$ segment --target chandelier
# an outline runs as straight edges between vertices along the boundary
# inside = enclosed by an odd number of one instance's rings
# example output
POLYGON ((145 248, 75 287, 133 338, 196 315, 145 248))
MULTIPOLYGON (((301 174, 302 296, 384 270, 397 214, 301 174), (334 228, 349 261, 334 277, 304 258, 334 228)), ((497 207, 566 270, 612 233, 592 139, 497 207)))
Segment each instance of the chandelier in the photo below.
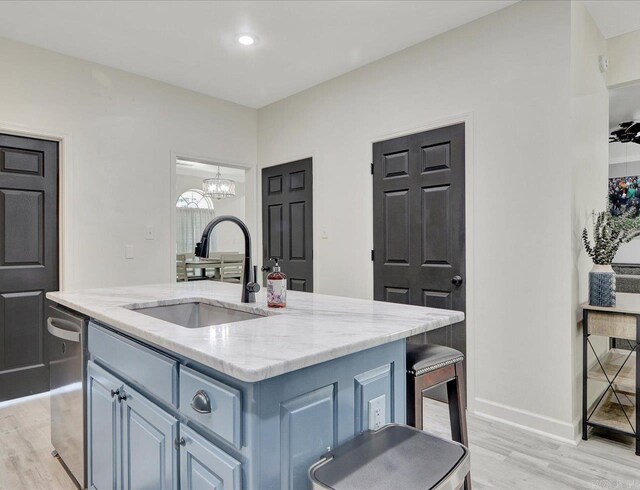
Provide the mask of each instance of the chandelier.
POLYGON ((217 176, 203 180, 203 190, 205 195, 218 200, 236 196, 235 181, 228 179, 222 179, 220 171, 220 167, 218 166, 217 176))

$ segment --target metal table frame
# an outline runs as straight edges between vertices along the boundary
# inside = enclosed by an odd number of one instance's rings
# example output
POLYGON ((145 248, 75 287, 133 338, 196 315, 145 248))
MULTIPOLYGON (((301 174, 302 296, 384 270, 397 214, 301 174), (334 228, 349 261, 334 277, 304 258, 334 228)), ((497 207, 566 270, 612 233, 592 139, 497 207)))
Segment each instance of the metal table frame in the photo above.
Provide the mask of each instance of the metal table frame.
MULTIPOLYGON (((583 305, 583 382, 582 405, 582 440, 588 440, 588 427, 596 427, 606 432, 628 435, 635 438, 636 445, 635 454, 640 456, 640 412, 639 408, 640 396, 638 388, 640 380, 640 312, 624 311, 615 307, 610 310, 583 305), (598 355, 590 341, 591 335, 605 336, 601 333, 593 334, 589 332, 589 314, 594 312, 630 316, 635 319, 635 345, 630 344, 631 349, 629 354, 613 377, 609 377, 604 368, 598 355), (635 420, 632 422, 624 409, 614 385, 616 379, 625 365, 630 360, 632 352, 636 352, 635 361, 635 420), (605 424, 589 420, 609 391, 611 390, 626 417, 630 427, 629 431, 622 430, 605 424), (588 406, 588 375, 589 371, 588 360, 589 347, 593 353, 600 368, 604 374, 608 385, 599 397, 591 410, 588 406)), ((616 336, 609 336, 611 345, 611 339, 616 336)))

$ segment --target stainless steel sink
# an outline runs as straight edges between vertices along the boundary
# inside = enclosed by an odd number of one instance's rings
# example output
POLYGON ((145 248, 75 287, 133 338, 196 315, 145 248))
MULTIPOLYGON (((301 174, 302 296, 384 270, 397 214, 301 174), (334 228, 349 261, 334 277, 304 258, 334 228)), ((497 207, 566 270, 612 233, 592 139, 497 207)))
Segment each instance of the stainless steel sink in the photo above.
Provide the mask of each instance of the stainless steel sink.
POLYGON ((196 328, 261 318, 265 316, 234 309, 211 305, 206 303, 196 302, 169 305, 137 308, 131 308, 133 311, 188 328, 196 328))

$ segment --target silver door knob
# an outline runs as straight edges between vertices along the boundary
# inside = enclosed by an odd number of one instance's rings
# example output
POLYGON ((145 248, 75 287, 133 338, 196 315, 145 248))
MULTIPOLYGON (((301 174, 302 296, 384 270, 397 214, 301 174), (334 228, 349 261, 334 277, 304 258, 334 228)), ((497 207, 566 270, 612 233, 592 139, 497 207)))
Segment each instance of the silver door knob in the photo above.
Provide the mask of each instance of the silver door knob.
POLYGON ((457 275, 452 278, 452 284, 457 287, 461 286, 463 283, 463 278, 459 275, 457 275))
POLYGON ((199 389, 194 396, 190 404, 193 410, 197 412, 202 414, 211 413, 211 405, 209 397, 205 391, 199 389))
POLYGON ((176 448, 177 449, 181 446, 185 446, 186 444, 185 438, 181 437, 180 438, 176 438, 174 441, 174 445, 176 448))

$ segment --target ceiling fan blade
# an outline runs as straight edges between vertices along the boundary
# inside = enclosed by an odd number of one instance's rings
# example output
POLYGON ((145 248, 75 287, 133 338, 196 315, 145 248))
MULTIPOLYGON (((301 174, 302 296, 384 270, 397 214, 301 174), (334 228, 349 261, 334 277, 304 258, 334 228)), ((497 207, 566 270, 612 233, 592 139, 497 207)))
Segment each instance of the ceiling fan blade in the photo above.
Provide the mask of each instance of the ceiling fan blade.
POLYGON ((629 132, 627 133, 636 134, 640 132, 640 124, 639 122, 635 122, 625 131, 629 132))

